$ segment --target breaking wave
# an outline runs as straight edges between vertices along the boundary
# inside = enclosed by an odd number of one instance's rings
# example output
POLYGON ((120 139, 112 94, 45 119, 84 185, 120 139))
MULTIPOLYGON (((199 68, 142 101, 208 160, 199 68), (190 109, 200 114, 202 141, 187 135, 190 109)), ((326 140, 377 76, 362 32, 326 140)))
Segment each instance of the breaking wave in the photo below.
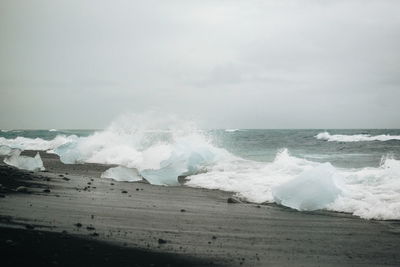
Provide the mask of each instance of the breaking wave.
POLYGON ((54 139, 50 140, 45 140, 41 138, 34 138, 18 137, 11 139, 3 138, 5 137, 0 137, 0 145, 7 146, 11 148, 17 148, 23 150, 51 150, 56 148, 64 144, 72 142, 78 139, 78 137, 74 135, 67 136, 63 135, 57 135, 54 139))
POLYGON ((351 142, 372 141, 383 141, 396 140, 400 140, 400 136, 384 135, 386 134, 372 136, 368 134, 345 135, 338 134, 336 135, 332 135, 328 132, 321 132, 315 136, 317 139, 324 140, 332 142, 351 142))
POLYGON ((341 169, 333 167, 330 163, 319 163, 291 156, 288 150, 284 149, 277 154, 275 159, 269 163, 264 163, 239 159, 232 161, 218 162, 209 172, 189 177, 188 185, 192 186, 236 192, 238 197, 253 203, 276 202, 286 206, 300 210, 326 209, 341 212, 347 212, 366 219, 400 219, 400 161, 390 158, 385 158, 379 167, 371 167, 359 169, 341 169))
MULTIPOLYGON (((143 178, 155 185, 179 185, 178 177, 186 177, 186 186, 223 190, 235 192, 240 199, 255 203, 275 202, 299 210, 309 210, 324 209, 342 212, 347 212, 366 219, 400 219, 400 161, 393 158, 384 158, 380 166, 355 169, 342 169, 334 167, 329 162, 321 163, 290 155, 289 149, 283 149, 277 153, 274 160, 270 162, 261 162, 240 158, 213 144, 206 132, 200 131, 191 123, 184 122, 172 117, 141 115, 123 116, 114 122, 106 129, 85 137, 59 135, 52 140, 34 139, 19 137, 12 139, 0 138, 0 145, 4 154, 10 153, 8 148, 43 150, 53 151, 60 156, 61 161, 67 164, 78 163, 91 163, 114 164, 119 166, 107 170, 101 177, 124 181, 136 181, 143 178)), ((322 140, 321 134, 332 136, 327 133, 318 134, 322 140)))

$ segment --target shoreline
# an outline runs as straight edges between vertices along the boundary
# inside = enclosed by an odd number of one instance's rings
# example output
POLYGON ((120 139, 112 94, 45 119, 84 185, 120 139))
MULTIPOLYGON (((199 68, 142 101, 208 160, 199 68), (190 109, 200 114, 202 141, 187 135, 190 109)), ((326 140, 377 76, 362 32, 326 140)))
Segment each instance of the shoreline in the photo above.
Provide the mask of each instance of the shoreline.
MULTIPOLYGON (((230 204, 226 200, 233 195, 228 192, 179 186, 173 187, 156 186, 144 183, 119 182, 108 179, 99 178, 101 173, 111 166, 99 164, 78 164, 66 165, 60 162, 57 156, 40 151, 46 171, 33 173, 16 169, 5 165, 0 156, 0 184, 2 184, 0 204, 0 233, 5 233, 4 229, 27 228, 25 236, 34 235, 30 232, 47 232, 50 236, 57 233, 69 236, 74 240, 83 237, 118 248, 145 250, 153 258, 160 253, 179 258, 192 260, 191 265, 202 266, 224 265, 229 266, 302 265, 312 266, 319 265, 329 266, 338 265, 400 265, 400 221, 378 221, 361 219, 351 215, 326 211, 314 212, 300 212, 276 205, 260 205, 248 203, 230 204), (26 190, 14 191, 20 186, 24 186, 26 190)), ((24 155, 34 155, 35 151, 23 151, 24 155)), ((177 262, 169 266, 182 266, 177 262)))

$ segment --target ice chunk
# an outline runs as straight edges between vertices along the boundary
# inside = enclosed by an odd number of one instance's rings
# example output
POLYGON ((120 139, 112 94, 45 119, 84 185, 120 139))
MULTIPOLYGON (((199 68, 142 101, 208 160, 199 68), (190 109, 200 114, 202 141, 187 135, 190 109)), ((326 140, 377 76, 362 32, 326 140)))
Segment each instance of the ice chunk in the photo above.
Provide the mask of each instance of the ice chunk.
POLYGON ((10 146, 1 145, 0 146, 0 156, 8 156, 12 154, 12 151, 15 150, 9 147, 10 146))
POLYGON ((45 170, 44 166, 39 153, 36 154, 35 157, 23 156, 19 155, 22 151, 18 149, 16 149, 12 151, 11 156, 7 157, 4 159, 4 163, 16 167, 16 168, 25 170, 34 171, 45 170))
POLYGON ((309 170, 305 171, 293 179, 272 189, 274 200, 278 203, 291 208, 299 210, 312 210, 323 209, 329 204, 335 201, 335 199, 340 195, 341 189, 336 185, 341 181, 340 180, 334 167, 329 162, 309 170))
POLYGON ((70 142, 62 145, 54 149, 54 153, 60 156, 60 160, 65 164, 68 164, 83 163, 85 158, 84 157, 78 148, 78 140, 76 137, 76 140, 70 142))
POLYGON ((183 146, 183 147, 178 146, 167 160, 162 161, 160 164, 160 168, 155 170, 151 169, 147 169, 140 172, 141 175, 150 183, 156 185, 179 185, 178 178, 180 176, 186 176, 195 174, 201 171, 203 167, 213 162, 215 158, 215 154, 210 150, 206 147, 199 147, 195 148, 183 146))
POLYGON ((101 178, 109 178, 118 181, 126 181, 131 182, 143 180, 142 179, 139 175, 136 169, 129 168, 121 166, 117 166, 119 167, 114 167, 107 170, 101 174, 101 178))
POLYGON ((154 185, 178 185, 178 176, 179 176, 186 171, 185 162, 180 160, 175 161, 168 160, 161 162, 161 169, 147 169, 140 172, 141 175, 150 183, 154 185))

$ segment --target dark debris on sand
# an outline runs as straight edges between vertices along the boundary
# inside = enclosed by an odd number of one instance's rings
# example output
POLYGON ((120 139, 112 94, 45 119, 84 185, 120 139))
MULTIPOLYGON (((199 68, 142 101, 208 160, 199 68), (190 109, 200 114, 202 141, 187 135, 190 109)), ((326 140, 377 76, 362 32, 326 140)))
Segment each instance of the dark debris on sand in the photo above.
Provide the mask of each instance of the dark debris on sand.
MULTIPOLYGON (((43 267, 48 266, 94 266, 98 267, 103 266, 151 266, 155 267, 160 266, 216 266, 211 262, 165 253, 160 253, 113 245, 103 242, 91 239, 86 239, 68 235, 67 232, 57 233, 7 228, 0 227, 0 250, 2 255, 0 261, 1 266, 5 267, 12 266, 39 266, 43 267)), ((97 236, 97 233, 92 233, 91 236, 97 236)))
POLYGON ((45 190, 49 190, 47 185, 43 184, 43 179, 46 179, 38 174, 36 174, 26 171, 20 170, 16 168, 4 165, 0 165, 0 193, 4 196, 8 194, 15 193, 32 193, 33 190, 38 189, 45 190))

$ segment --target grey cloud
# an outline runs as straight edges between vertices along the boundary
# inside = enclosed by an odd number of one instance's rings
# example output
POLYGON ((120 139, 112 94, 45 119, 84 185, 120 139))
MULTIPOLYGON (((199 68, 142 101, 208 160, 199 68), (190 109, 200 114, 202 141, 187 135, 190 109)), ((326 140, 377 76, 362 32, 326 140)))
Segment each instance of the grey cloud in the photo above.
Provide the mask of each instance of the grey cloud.
POLYGON ((261 128, 317 128, 400 127, 398 96, 400 81, 400 19, 398 13, 400 2, 388 0, 312 1, 273 0, 267 1, 117 1, 8 1, 0 3, 0 103, 0 128, 102 128, 115 116, 125 111, 142 112, 154 107, 167 113, 190 114, 202 121, 204 127, 261 128))

